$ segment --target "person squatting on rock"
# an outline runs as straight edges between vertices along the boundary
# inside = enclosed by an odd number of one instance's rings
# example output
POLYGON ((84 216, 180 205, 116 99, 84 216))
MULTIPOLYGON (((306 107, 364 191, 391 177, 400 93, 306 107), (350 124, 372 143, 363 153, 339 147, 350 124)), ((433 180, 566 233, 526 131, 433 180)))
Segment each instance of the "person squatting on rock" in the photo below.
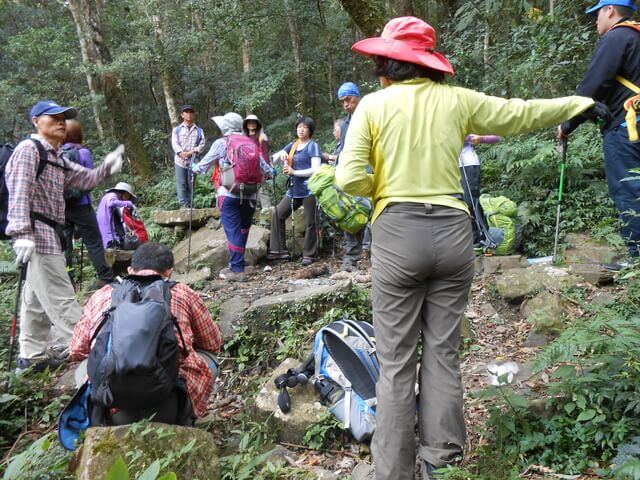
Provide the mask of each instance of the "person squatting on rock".
POLYGON ((70 107, 63 107, 49 99, 35 103, 28 118, 37 131, 17 146, 6 167, 5 176, 8 193, 8 222, 6 233, 12 238, 17 262, 27 269, 20 314, 20 324, 18 372, 31 367, 35 370, 58 367, 66 358, 74 326, 80 317, 81 309, 76 300, 74 290, 67 272, 63 253, 65 213, 64 189, 92 190, 98 184, 121 170, 124 150, 122 145, 107 155, 101 165, 91 170, 73 162, 64 160, 61 146, 66 139, 66 120, 77 117, 77 109, 70 107), (46 152, 46 165, 40 175, 36 176, 40 160, 39 149, 35 142, 39 142, 46 152))
MULTIPOLYGON (((223 342, 221 331, 214 321, 199 294, 183 283, 176 283, 171 289, 171 312, 176 318, 180 331, 176 331, 176 336, 181 347, 184 338, 184 349, 180 348, 179 361, 179 377, 185 381, 194 414, 199 417, 204 416, 213 388, 214 381, 217 375, 217 363, 212 361, 211 354, 219 352, 223 342)), ((83 361, 88 358, 92 347, 91 341, 95 331, 100 324, 104 314, 111 306, 113 286, 107 285, 93 294, 86 303, 80 319, 74 330, 70 348, 70 358, 75 361, 83 361)), ((160 276, 168 282, 173 272, 174 256, 169 248, 157 242, 147 242, 137 248, 133 255, 128 271, 129 275, 144 277, 160 276)), ((136 415, 132 412, 112 412, 113 423, 118 424, 133 423, 141 418, 128 418, 136 415)), ((79 368, 82 376, 86 375, 86 361, 79 368)), ((168 412, 168 418, 174 412, 168 412)), ((142 417, 147 412, 141 412, 142 417)))
MULTIPOLYGON (((245 281, 245 249, 256 206, 257 192, 246 195, 232 193, 221 183, 216 182, 217 194, 217 203, 221 213, 221 221, 226 235, 230 258, 230 268, 224 269, 220 272, 220 276, 229 281, 245 281)), ((192 170, 195 174, 206 173, 212 166, 219 167, 228 159, 228 146, 233 136, 242 137, 248 141, 258 142, 242 134, 243 120, 241 116, 233 111, 221 116, 211 117, 222 133, 223 137, 216 140, 212 145, 209 151, 200 161, 192 166, 192 170)), ((261 158, 259 163, 263 175, 271 176, 272 172, 271 166, 261 158)))
MULTIPOLYGON (((617 78, 620 77, 636 86, 640 85, 640 24, 628 20, 638 8, 632 0, 601 0, 598 4, 586 10, 587 14, 597 17, 596 22, 597 32, 600 38, 586 73, 576 93, 603 103, 610 109, 613 117, 600 126, 603 136, 604 163, 609 193, 617 208, 621 222, 620 235, 626 241, 630 257, 637 257, 640 253, 640 181, 636 179, 631 181, 621 181, 625 178, 633 177, 628 170, 640 167, 640 142, 630 139, 626 117, 625 103, 637 94, 617 78)), ((565 138, 586 119, 582 115, 562 124, 558 130, 559 140, 565 138)), ((637 108, 631 118, 640 112, 637 108)))
POLYGON ((196 155, 202 151, 205 145, 206 140, 203 130, 195 124, 196 113, 193 105, 183 105, 181 111, 181 117, 183 122, 175 127, 172 132, 172 147, 175 154, 174 158, 176 182, 176 189, 179 203, 181 208, 192 208, 191 204, 193 197, 193 189, 192 180, 189 168, 196 159, 196 155))
POLYGON ((481 239, 480 231, 477 224, 476 212, 482 216, 482 210, 479 201, 481 190, 481 176, 480 159, 476 151, 474 146, 481 143, 488 144, 494 144, 502 140, 501 136, 491 135, 482 135, 468 134, 464 141, 462 150, 459 157, 460 173, 464 199, 469 209, 472 219, 473 238, 474 248, 481 247, 480 243, 481 239))
MULTIPOLYGON (((270 164, 270 147, 269 140, 264 130, 261 120, 256 115, 248 114, 243 121, 243 133, 249 137, 254 138, 258 141, 260 156, 266 163, 270 164)), ((267 191, 266 183, 265 182, 258 192, 257 198, 261 208, 267 212, 271 207, 271 200, 267 191)))
MULTIPOLYGON (((98 289, 114 280, 114 274, 111 268, 107 263, 105 258, 103 244, 95 212, 92 205, 91 191, 82 190, 65 191, 65 239, 66 243, 65 256, 67 267, 70 268, 69 274, 73 282, 74 275, 73 258, 73 242, 74 234, 78 234, 86 247, 91 261, 95 269, 98 279, 95 285, 98 289)), ((67 158, 89 169, 94 169, 92 152, 84 145, 84 131, 80 122, 75 119, 68 119, 66 123, 66 136, 65 143, 62 147, 67 158)))
POLYGON ((421 459, 422 479, 433 478, 433 470, 457 461, 462 454, 466 438, 463 410, 463 391, 458 353, 461 319, 465 310, 474 273, 471 224, 467 204, 463 201, 458 159, 465 136, 470 133, 512 135, 554 125, 561 119, 570 118, 595 107, 592 99, 577 96, 546 100, 504 99, 445 84, 445 76, 455 73, 447 59, 436 51, 436 32, 429 24, 415 17, 400 17, 388 21, 380 37, 365 39, 353 45, 355 52, 374 57, 375 71, 384 89, 364 97, 354 113, 336 173, 337 186, 349 194, 372 197, 374 203, 372 265, 372 301, 377 353, 380 364, 380 377, 376 387, 377 405, 376 429, 372 441, 372 452, 375 465, 359 464, 352 473, 353 479, 414 480, 416 449, 414 432, 416 409, 415 388, 419 338, 424 343, 420 362, 419 431, 418 455, 421 459), (373 168, 373 174, 366 174, 368 164, 373 168))
POLYGON ((308 188, 308 180, 321 165, 321 151, 319 146, 312 138, 315 128, 315 122, 309 117, 301 116, 295 124, 297 140, 288 144, 283 150, 276 152, 273 156, 274 163, 279 160, 284 163, 283 172, 290 176, 291 184, 284 197, 272 213, 271 222, 270 252, 267 258, 271 260, 286 259, 290 256, 286 246, 286 236, 285 220, 303 205, 305 230, 303 252, 302 265, 311 265, 318 252, 318 244, 316 220, 316 199, 308 188))
POLYGON ((113 248, 117 249, 121 248, 124 239, 119 237, 114 225, 114 221, 120 221, 120 217, 114 210, 121 208, 129 208, 134 209, 136 208, 133 202, 137 198, 134 194, 131 185, 125 182, 120 182, 113 187, 106 190, 104 195, 99 203, 97 211, 97 219, 104 248, 113 248))

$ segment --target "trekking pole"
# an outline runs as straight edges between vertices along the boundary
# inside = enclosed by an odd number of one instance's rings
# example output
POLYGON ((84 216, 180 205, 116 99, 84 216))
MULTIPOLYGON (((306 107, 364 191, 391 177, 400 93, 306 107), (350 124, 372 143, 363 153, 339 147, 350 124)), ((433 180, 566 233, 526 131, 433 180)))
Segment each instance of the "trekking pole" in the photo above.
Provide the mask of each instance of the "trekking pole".
POLYGON ((79 291, 82 287, 83 279, 83 272, 84 250, 84 239, 85 238, 81 237, 80 256, 80 267, 78 285, 78 289, 79 291))
MULTIPOLYGON (((291 209, 292 231, 292 239, 291 256, 291 260, 294 261, 295 259, 296 247, 295 224, 295 212, 294 203, 293 190, 292 188, 291 205, 291 209)), ((289 183, 292 183, 292 177, 289 177, 289 183)))
POLYGON ((554 264, 557 262, 557 251, 559 239, 559 231, 561 212, 561 206, 563 198, 564 183, 567 157, 567 138, 563 136, 561 142, 562 155, 560 177, 560 182, 558 196, 557 214, 556 219, 555 234, 552 260, 554 264))
POLYGON ((16 297, 14 313, 11 324, 9 342, 8 364, 7 371, 10 372, 13 358, 13 353, 17 328, 17 324, 19 312, 20 300, 22 292, 22 286, 26 278, 27 269, 28 263, 22 263, 20 266, 20 271, 16 297))
POLYGON ((189 171, 191 187, 190 210, 189 216, 188 237, 188 246, 187 269, 187 273, 189 273, 190 269, 191 240, 192 232, 193 206, 194 199, 195 181, 195 175, 191 169, 193 165, 193 159, 190 165, 189 171))

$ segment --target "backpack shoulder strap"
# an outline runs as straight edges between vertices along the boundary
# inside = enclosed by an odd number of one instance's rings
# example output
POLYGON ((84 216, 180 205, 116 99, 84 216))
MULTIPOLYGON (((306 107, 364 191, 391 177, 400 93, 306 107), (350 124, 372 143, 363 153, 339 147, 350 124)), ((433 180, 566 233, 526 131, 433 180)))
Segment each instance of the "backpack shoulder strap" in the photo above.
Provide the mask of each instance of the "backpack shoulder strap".
POLYGON ((50 165, 68 172, 69 168, 64 164, 65 160, 63 156, 63 165, 53 162, 48 159, 48 153, 43 144, 38 140, 34 138, 29 138, 28 140, 32 141, 36 147, 39 153, 39 161, 36 176, 37 179, 42 173, 47 165, 50 165))

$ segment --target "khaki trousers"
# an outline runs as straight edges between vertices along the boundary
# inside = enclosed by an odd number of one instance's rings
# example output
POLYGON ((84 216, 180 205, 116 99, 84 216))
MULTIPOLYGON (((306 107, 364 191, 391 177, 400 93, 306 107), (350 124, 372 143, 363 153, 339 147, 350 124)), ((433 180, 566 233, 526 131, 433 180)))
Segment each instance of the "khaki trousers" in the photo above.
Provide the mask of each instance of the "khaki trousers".
POLYGON ((47 356, 47 342, 51 339, 51 347, 58 352, 63 352, 68 347, 72 337, 74 327, 80 318, 82 311, 76 300, 75 294, 66 270, 65 259, 63 255, 47 255, 34 253, 28 263, 26 280, 23 290, 22 304, 20 312, 20 330, 19 341, 21 358, 40 360, 47 356))
POLYGON ((372 450, 376 468, 376 480, 413 480, 416 455, 414 430, 416 409, 415 388, 419 337, 423 339, 423 351, 420 365, 419 430, 420 443, 418 452, 421 458, 436 466, 443 466, 461 454, 466 438, 463 410, 463 392, 458 353, 461 318, 466 307, 474 273, 471 222, 468 214, 458 209, 428 204, 402 203, 388 206, 373 224, 373 236, 376 240, 372 250, 372 302, 377 351, 381 369, 377 388, 377 424, 372 443, 372 450))

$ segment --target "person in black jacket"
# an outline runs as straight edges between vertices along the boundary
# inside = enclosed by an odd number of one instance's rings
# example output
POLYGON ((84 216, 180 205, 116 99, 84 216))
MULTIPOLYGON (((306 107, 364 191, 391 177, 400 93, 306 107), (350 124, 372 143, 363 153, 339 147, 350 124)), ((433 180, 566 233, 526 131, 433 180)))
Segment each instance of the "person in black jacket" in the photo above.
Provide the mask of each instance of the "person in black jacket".
MULTIPOLYGON (((631 23, 627 23, 637 8, 632 0, 601 0, 598 4, 586 10, 587 14, 597 16, 596 25, 600 39, 583 80, 576 91, 578 95, 587 96, 605 104, 611 111, 613 117, 602 126, 605 168, 609 192, 619 212, 622 224, 621 235, 627 244, 630 256, 635 257, 639 255, 640 235, 640 181, 620 181, 631 176, 630 169, 640 167, 640 143, 630 141, 627 126, 624 102, 636 94, 615 77, 619 76, 640 87, 640 32, 631 23)), ((567 137, 575 128, 586 120, 582 115, 561 124, 558 130, 559 140, 567 137)))

